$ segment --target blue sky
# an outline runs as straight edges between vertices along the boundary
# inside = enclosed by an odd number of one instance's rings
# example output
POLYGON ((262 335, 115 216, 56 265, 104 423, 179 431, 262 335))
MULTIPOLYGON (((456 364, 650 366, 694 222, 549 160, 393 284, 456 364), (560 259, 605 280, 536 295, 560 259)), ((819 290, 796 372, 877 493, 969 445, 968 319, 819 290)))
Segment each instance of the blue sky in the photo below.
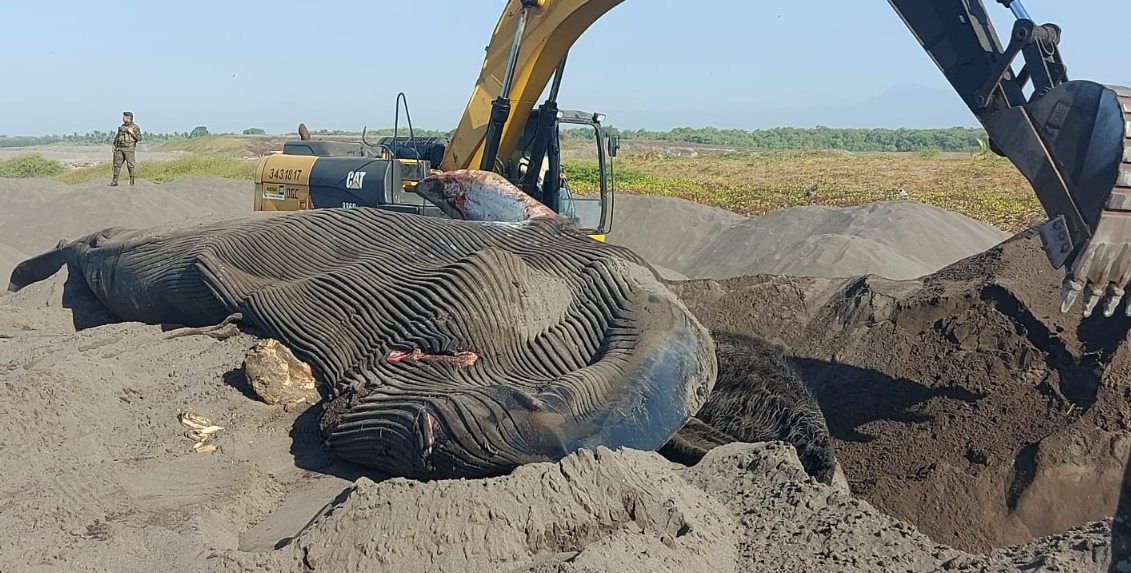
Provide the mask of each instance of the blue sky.
MULTIPOLYGON (((415 127, 445 129, 456 126, 481 66, 483 51, 504 4, 504 0, 331 1, 316 9, 310 0, 161 2, 133 0, 95 2, 64 0, 55 2, 0 2, 9 55, 0 60, 0 134, 37 134, 113 129, 122 109, 131 109, 144 130, 164 132, 204 125, 214 132, 259 127, 271 132, 292 131, 301 120, 315 130, 392 126, 396 93, 405 91, 415 127)), ((943 127, 976 123, 885 0, 726 1, 626 0, 589 28, 572 50, 559 100, 563 107, 605 112, 609 124, 625 128, 665 129, 709 125, 750 129, 783 125, 943 127)), ((1025 0, 1033 19, 1059 23, 1065 31, 1061 45, 1071 77, 1131 85, 1131 61, 1117 56, 1131 16, 1129 0, 1025 0)), ((1000 34, 1009 31, 1012 14, 993 0, 984 0, 1000 34)))

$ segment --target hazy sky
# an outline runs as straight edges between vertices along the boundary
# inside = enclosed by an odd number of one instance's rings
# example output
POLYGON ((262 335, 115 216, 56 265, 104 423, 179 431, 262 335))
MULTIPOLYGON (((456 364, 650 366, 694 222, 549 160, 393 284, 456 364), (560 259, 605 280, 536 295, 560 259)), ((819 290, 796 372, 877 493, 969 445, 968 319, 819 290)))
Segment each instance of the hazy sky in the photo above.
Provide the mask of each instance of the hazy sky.
MULTIPOLYGON (((457 124, 480 68, 485 46, 504 5, 503 0, 340 0, 316 9, 310 0, 160 2, 63 0, 54 2, 0 2, 9 55, 0 60, 0 133, 32 135, 115 128, 124 109, 135 111, 137 123, 150 132, 185 131, 202 124, 214 132, 260 127, 270 132, 292 131, 301 120, 315 130, 392 126, 396 93, 405 91, 415 127, 447 130, 457 124)), ((778 125, 872 125, 882 120, 928 128, 973 123, 973 119, 886 0, 725 1, 627 0, 591 26, 572 49, 559 102, 563 107, 605 112, 611 126, 652 129, 709 125, 750 129, 778 125)), ((1131 18, 1131 0, 1025 0, 1033 19, 1059 23, 1065 31, 1061 45, 1071 77, 1131 85, 1131 65, 1121 49, 1131 18)), ((984 0, 1000 34, 1008 33, 1013 15, 994 0, 984 0)))

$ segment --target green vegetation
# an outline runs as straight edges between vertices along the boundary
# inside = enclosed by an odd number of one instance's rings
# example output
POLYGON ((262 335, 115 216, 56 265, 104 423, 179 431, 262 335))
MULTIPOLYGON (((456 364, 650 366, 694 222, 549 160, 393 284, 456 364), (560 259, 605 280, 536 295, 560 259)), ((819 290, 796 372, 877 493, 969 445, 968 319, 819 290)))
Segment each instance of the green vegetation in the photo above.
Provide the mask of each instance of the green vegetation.
MULTIPOLYGON (((599 189, 599 180, 600 174, 599 167, 596 161, 562 161, 562 170, 565 174, 568 186, 575 191, 582 194, 594 192, 599 189)), ((644 187, 648 178, 644 173, 624 165, 625 160, 615 162, 613 173, 614 183, 617 188, 640 188, 644 187)), ((634 160, 627 158, 630 164, 634 160)))
POLYGON ((0 160, 0 178, 39 178, 56 176, 66 171, 66 167, 58 161, 47 159, 37 154, 31 154, 0 160))
MULTIPOLYGON (((797 128, 787 127, 749 131, 733 129, 679 127, 669 131, 627 130, 609 129, 609 133, 618 135, 623 140, 645 140, 726 146, 744 150, 840 150, 857 152, 978 151, 978 140, 987 136, 982 128, 955 127, 942 129, 861 129, 818 127, 812 128, 797 128)), ((592 128, 562 130, 570 139, 592 139, 594 135, 592 128)))
MULTIPOLYGON (((841 207, 886 200, 914 200, 957 212, 1011 232, 1027 228, 1045 215, 1031 187, 1009 161, 994 155, 951 157, 934 154, 855 154, 840 152, 787 151, 763 153, 738 153, 714 157, 661 157, 628 155, 617 159, 613 167, 617 193, 677 197, 751 216, 778 209, 810 204, 841 207), (805 191, 816 184, 818 194, 810 201, 805 191)), ((570 161, 562 166, 572 190, 579 193, 595 193, 599 180, 595 165, 570 161)))
MULTIPOLYGON (((205 176, 252 180, 256 166, 256 162, 223 153, 202 153, 186 155, 174 160, 137 162, 137 178, 159 184, 190 176, 205 176)), ((77 183, 101 179, 109 180, 112 175, 112 166, 108 163, 90 167, 74 169, 55 176, 55 179, 68 183, 77 183)))
MULTIPOLYGON (((37 136, 15 135, 0 135, 0 148, 25 147, 51 145, 107 145, 112 143, 115 132, 98 130, 82 134, 76 132, 71 134, 63 135, 43 135, 37 136)), ((158 133, 145 131, 143 125, 143 144, 164 142, 172 140, 185 140, 213 135, 226 136, 237 135, 233 133, 224 133, 212 134, 206 126, 197 126, 187 132, 158 133)), ((263 129, 254 128, 245 130, 244 135, 249 135, 248 131, 262 133, 263 129)))
MULTIPOLYGON (((0 148, 25 147, 57 144, 70 145, 105 145, 111 144, 114 134, 110 132, 96 131, 84 134, 75 133, 67 135, 25 136, 14 136, 0 135, 0 148)), ((162 141, 173 138, 173 135, 163 134, 150 134, 143 132, 143 136, 148 142, 162 141)))

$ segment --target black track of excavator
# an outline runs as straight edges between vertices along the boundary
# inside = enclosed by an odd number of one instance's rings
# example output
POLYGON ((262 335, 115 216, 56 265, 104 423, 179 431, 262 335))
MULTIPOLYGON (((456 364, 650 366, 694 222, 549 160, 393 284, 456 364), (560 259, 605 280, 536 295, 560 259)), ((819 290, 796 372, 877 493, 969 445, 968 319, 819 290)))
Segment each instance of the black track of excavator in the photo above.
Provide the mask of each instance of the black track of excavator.
MULTIPOLYGON (((1030 182, 1050 220, 1040 230, 1047 257, 1055 268, 1065 267, 1066 275, 1061 292, 1061 310, 1066 313, 1084 293, 1084 316, 1090 316, 1098 303, 1104 299, 1103 314, 1109 317, 1115 312, 1131 279, 1131 141, 1128 126, 1131 121, 1131 89, 1069 78, 1058 47, 1062 30, 1054 24, 1035 24, 1018 0, 996 0, 1016 16, 1007 43, 1003 46, 981 0, 888 0, 959 95, 986 129, 992 151, 1009 159, 1030 182), (1015 74, 1013 67, 1018 55, 1023 57, 1021 70, 1015 74)), ((1126 315, 1131 316, 1131 304, 1125 306, 1126 315)))

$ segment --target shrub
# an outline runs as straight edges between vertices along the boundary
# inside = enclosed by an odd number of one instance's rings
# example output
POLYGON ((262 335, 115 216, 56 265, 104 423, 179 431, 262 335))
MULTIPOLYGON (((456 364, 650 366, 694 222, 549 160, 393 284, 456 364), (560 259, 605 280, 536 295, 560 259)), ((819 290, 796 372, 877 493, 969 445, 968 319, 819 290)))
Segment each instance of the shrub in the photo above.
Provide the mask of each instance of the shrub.
POLYGON ((57 161, 45 158, 37 154, 29 154, 0 161, 0 177, 7 178, 28 178, 51 177, 62 173, 67 170, 64 165, 57 161))

